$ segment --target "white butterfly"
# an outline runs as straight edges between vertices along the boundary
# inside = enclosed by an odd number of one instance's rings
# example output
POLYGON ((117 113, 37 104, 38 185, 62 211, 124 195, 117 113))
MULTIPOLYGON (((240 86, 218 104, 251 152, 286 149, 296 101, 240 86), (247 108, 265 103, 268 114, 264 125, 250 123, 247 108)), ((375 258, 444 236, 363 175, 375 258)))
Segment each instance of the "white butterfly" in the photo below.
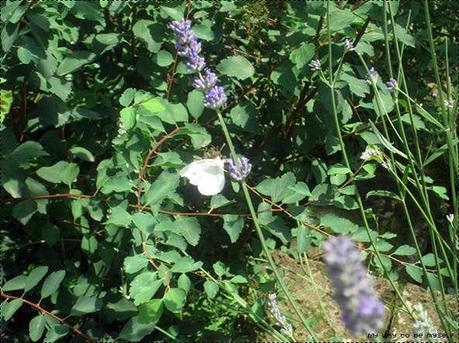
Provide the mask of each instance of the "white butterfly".
POLYGON ((222 191, 225 183, 224 166, 225 161, 218 157, 214 159, 205 159, 194 161, 183 168, 179 173, 181 177, 185 177, 189 179, 190 183, 198 187, 198 190, 202 195, 209 196, 217 194, 222 191))

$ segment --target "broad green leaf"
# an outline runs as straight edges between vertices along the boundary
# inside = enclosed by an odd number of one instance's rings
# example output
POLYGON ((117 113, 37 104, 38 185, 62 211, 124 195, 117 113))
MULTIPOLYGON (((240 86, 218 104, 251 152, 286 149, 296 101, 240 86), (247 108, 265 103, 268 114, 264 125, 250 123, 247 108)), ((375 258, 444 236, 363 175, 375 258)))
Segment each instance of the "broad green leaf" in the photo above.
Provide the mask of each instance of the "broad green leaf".
POLYGON ((147 257, 143 254, 139 254, 137 255, 125 257, 123 265, 126 272, 126 273, 131 274, 135 273, 141 270, 147 266, 148 265, 148 261, 147 257))
POLYGON ((207 19, 203 21, 199 24, 193 25, 192 30, 198 38, 204 40, 209 41, 213 40, 215 36, 213 31, 212 30, 213 21, 207 19))
POLYGON ((179 288, 170 288, 164 296, 163 299, 164 304, 169 311, 174 312, 178 312, 182 309, 185 304, 186 296, 186 292, 183 290, 179 288))
POLYGON ((163 311, 163 300, 159 299, 153 299, 139 306, 139 315, 138 315, 140 323, 147 323, 153 326, 158 322, 162 315, 163 311))
POLYGON ((71 55, 67 56, 60 64, 57 69, 57 75, 62 76, 77 70, 84 65, 90 63, 95 59, 96 56, 97 55, 89 51, 73 51, 71 55))
POLYGON ((123 326, 118 337, 120 341, 136 342, 140 342, 144 337, 148 335, 155 330, 155 326, 150 323, 144 323, 140 322, 140 315, 133 317, 123 326))
POLYGON ((19 275, 6 282, 1 288, 3 292, 5 292, 23 289, 25 288, 25 284, 27 277, 24 275, 19 275))
POLYGON ((357 230, 358 229, 358 225, 357 225, 348 219, 341 217, 338 216, 332 213, 327 213, 329 214, 326 214, 320 218, 320 224, 324 226, 325 227, 329 227, 333 232, 338 233, 351 233, 357 230))
POLYGON ((13 209, 13 215, 21 224, 26 225, 29 221, 32 218, 33 214, 37 212, 37 204, 35 201, 29 200, 25 200, 27 201, 22 201, 16 204, 13 209))
POLYGON ((224 59, 217 65, 217 69, 221 74, 226 75, 231 77, 235 77, 242 80, 246 79, 250 77, 254 74, 255 70, 253 66, 245 57, 239 56, 232 56, 224 59))
POLYGON ((83 315, 87 313, 91 313, 99 311, 102 308, 103 300, 94 296, 91 297, 87 296, 82 296, 78 298, 76 302, 73 306, 71 310, 71 315, 76 316, 78 316, 83 315))
POLYGON ((146 44, 149 51, 153 53, 157 53, 161 47, 161 43, 156 41, 153 36, 153 26, 155 23, 154 21, 150 20, 141 19, 136 22, 133 27, 132 30, 136 38, 142 41, 146 44))
POLYGON ((123 108, 120 112, 120 117, 121 121, 123 124, 125 129, 128 130, 134 127, 136 123, 136 109, 133 107, 125 107, 127 108, 123 108))
POLYGON ((146 109, 149 114, 154 114, 159 113, 165 110, 165 107, 158 98, 153 98, 141 103, 140 106, 146 109))
POLYGON ((298 228, 297 233, 297 248, 299 253, 301 254, 305 252, 307 248, 311 245, 312 238, 310 234, 309 230, 306 226, 302 225, 301 224, 298 228))
POLYGON ((309 63, 314 56, 315 52, 315 47, 313 44, 309 43, 304 43, 299 46, 299 47, 295 49, 290 53, 289 58, 296 66, 298 68, 302 68, 305 64, 309 63))
POLYGON ((24 291, 27 292, 37 285, 41 280, 47 273, 48 271, 48 267, 46 266, 40 266, 31 271, 31 272, 27 277, 25 281, 25 286, 24 291))
POLYGON ((48 297, 57 291, 59 287, 65 276, 66 272, 64 270, 60 270, 50 274, 45 280, 42 286, 41 291, 41 298, 46 298, 48 297))
POLYGON ((160 205, 163 200, 169 195, 175 191, 179 183, 179 175, 175 173, 171 173, 164 171, 159 176, 151 185, 145 195, 145 203, 151 206, 160 205))
POLYGON ((393 252, 393 255, 405 256, 412 255, 416 253, 416 249, 408 245, 403 245, 399 247, 393 252))
POLYGON ((1 315, 5 321, 9 321, 11 318, 22 305, 23 303, 24 302, 20 299, 14 299, 3 304, 2 311, 1 315))
POLYGON ((213 281, 209 280, 206 280, 204 283, 204 289, 207 295, 210 299, 213 299, 217 294, 219 289, 219 285, 213 281))
POLYGON ((128 227, 131 222, 132 219, 130 214, 121 206, 117 206, 110 209, 109 212, 111 212, 108 218, 107 224, 111 224, 122 227, 128 227))
MULTIPOLYGON (((436 265, 435 260, 435 255, 432 253, 428 253, 422 257, 422 261, 426 267, 432 267, 436 265)), ((439 257, 438 259, 439 265, 442 261, 439 257)))
POLYGON ((185 274, 181 274, 178 279, 177 282, 177 286, 182 289, 187 293, 190 291, 191 287, 191 281, 189 277, 185 274))
POLYGON ((203 113, 204 107, 203 99, 204 99, 203 93, 197 90, 192 90, 192 91, 188 93, 187 104, 188 111, 189 111, 192 116, 196 119, 198 119, 201 115, 203 113))
POLYGON ((93 155, 90 151, 85 148, 76 146, 76 147, 71 148, 69 151, 76 157, 84 161, 90 162, 94 162, 94 160, 95 160, 93 155))
POLYGON ((195 262, 191 257, 187 256, 184 256, 177 260, 176 260, 174 265, 171 269, 170 272, 179 273, 188 273, 197 270, 201 267, 203 263, 199 261, 200 262, 195 262))
POLYGON ((285 198, 295 193, 295 191, 289 190, 289 187, 295 185, 296 179, 292 172, 288 172, 280 177, 273 179, 268 179, 264 180, 256 186, 257 191, 258 191, 265 195, 271 196, 273 202, 280 202, 285 198))
POLYGON ((415 266, 409 265, 408 264, 405 268, 406 272, 416 281, 419 283, 422 283, 422 278, 423 272, 421 268, 415 266))
POLYGON ((79 168, 77 164, 73 163, 69 163, 65 161, 60 161, 55 164, 51 166, 47 167, 42 167, 36 171, 37 175, 49 182, 54 183, 64 183, 70 185, 76 178, 79 173, 79 168))
POLYGON ((195 246, 199 243, 200 238, 201 234, 201 227, 198 221, 195 217, 177 217, 174 224, 177 230, 177 233, 180 233, 186 240, 190 245, 195 246))
POLYGON ((173 63, 173 57, 171 53, 165 50, 161 50, 155 55, 154 56, 153 60, 158 66, 162 67, 166 67, 173 63))
POLYGON ((44 315, 39 315, 35 316, 29 323, 29 335, 30 339, 34 342, 37 342, 42 336, 44 332, 45 328, 45 320, 44 315))
POLYGON ((244 226, 244 221, 242 217, 237 215, 227 214, 223 216, 224 222, 223 228, 228 234, 232 243, 235 243, 239 237, 242 230, 244 226))
POLYGON ((144 272, 144 273, 137 275, 131 283, 130 286, 130 297, 133 298, 135 305, 139 305, 151 299, 155 294, 161 285, 163 280, 158 280, 156 272, 144 272))
POLYGON ((132 219, 136 227, 146 235, 146 237, 153 233, 154 225, 156 221, 153 216, 149 213, 145 213, 139 212, 137 213, 133 214, 132 219))
POLYGON ((238 126, 245 130, 250 132, 254 132, 256 128, 256 122, 255 122, 257 114, 257 110, 254 104, 250 101, 245 100, 233 107, 230 112, 229 115, 233 123, 238 126))

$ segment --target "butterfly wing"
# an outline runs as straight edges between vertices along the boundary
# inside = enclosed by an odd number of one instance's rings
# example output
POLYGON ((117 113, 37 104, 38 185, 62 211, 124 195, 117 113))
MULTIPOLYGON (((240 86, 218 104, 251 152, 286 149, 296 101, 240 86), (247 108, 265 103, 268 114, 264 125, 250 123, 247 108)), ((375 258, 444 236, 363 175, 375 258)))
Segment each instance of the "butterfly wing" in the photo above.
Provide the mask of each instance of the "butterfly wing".
POLYGON ((215 159, 205 159, 192 162, 180 171, 180 176, 188 178, 191 184, 196 185, 200 193, 207 196, 218 194, 223 188, 225 183, 224 170, 224 161, 219 158, 215 159))

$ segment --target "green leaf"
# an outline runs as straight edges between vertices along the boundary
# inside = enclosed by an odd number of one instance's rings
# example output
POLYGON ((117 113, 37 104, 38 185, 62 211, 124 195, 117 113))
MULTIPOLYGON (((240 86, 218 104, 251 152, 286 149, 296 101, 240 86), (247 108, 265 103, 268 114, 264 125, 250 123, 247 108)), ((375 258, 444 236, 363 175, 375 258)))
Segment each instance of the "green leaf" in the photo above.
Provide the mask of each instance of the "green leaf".
POLYGON ((153 326, 158 322, 162 315, 163 311, 163 303, 162 299, 153 299, 139 306, 139 315, 138 315, 140 323, 147 323, 153 326))
POLYGON ((29 221, 32 218, 33 214, 37 212, 37 204, 35 201, 29 200, 25 200, 27 201, 22 201, 16 204, 13 209, 13 215, 22 225, 26 225, 29 221))
POLYGON ((159 98, 153 98, 141 103, 140 106, 147 110, 148 113, 150 114, 154 114, 154 115, 163 111, 166 109, 164 105, 161 102, 159 98))
POLYGON ((215 37, 214 33, 212 30, 213 21, 207 19, 205 20, 204 20, 199 24, 192 26, 192 30, 198 38, 203 40, 210 41, 214 39, 215 37))
POLYGON ((90 297, 88 296, 82 296, 78 298, 76 302, 73 306, 71 310, 71 315, 75 316, 79 316, 87 313, 91 313, 99 311, 102 307, 103 302, 102 299, 98 298, 95 296, 90 297))
POLYGON ((132 217, 132 219, 136 227, 146 235, 146 237, 153 233, 154 225, 156 221, 153 216, 149 213, 136 212, 132 217))
POLYGON ((181 274, 178 279, 177 282, 177 286, 182 289, 187 293, 190 291, 191 287, 191 281, 189 277, 185 274, 181 274))
POLYGON ((302 43, 299 47, 295 49, 290 53, 289 58, 296 66, 296 67, 300 69, 301 68, 306 64, 310 62, 314 56, 315 52, 315 47, 313 44, 309 43, 302 43))
POLYGON ((121 206, 117 206, 112 208, 109 210, 111 212, 108 218, 107 224, 111 224, 122 227, 128 227, 131 222, 132 219, 130 214, 121 206))
POLYGON ((208 280, 204 282, 204 289, 207 295, 210 299, 213 299, 217 294, 219 289, 219 285, 213 281, 209 280, 208 280))
POLYGON ((256 186, 257 191, 258 191, 265 195, 271 196, 273 202, 277 202, 281 201, 285 198, 295 193, 295 191, 289 190, 289 187, 295 185, 296 179, 292 172, 288 172, 280 177, 273 179, 268 179, 264 180, 256 186))
POLYGON ((254 104, 250 101, 244 100, 234 107, 230 111, 229 115, 233 123, 238 126, 245 130, 250 132, 254 132, 256 128, 255 120, 257 115, 257 110, 254 104))
POLYGON ((338 233, 351 233, 357 230, 358 229, 358 225, 347 219, 342 217, 340 217, 332 213, 327 213, 329 214, 326 214, 320 218, 320 224, 324 226, 325 227, 329 227, 333 232, 338 233))
POLYGON ((163 200, 168 196, 175 191, 179 184, 179 175, 175 173, 171 173, 163 171, 155 181, 151 185, 145 195, 145 203, 151 206, 160 205, 163 200))
POLYGON ((253 66, 245 57, 239 56, 231 56, 223 60, 217 65, 217 69, 221 74, 226 75, 231 77, 235 77, 241 80, 243 80, 250 77, 254 74, 255 70, 253 66))
POLYGON ((80 159, 84 161, 90 162, 94 162, 95 159, 94 158, 93 154, 88 150, 82 147, 81 147, 75 146, 77 147, 73 147, 69 150, 75 157, 80 159))
POLYGON ((65 276, 66 272, 64 270, 60 270, 50 274, 45 280, 42 286, 41 291, 41 298, 46 298, 48 297, 57 291, 59 287, 65 276))
POLYGON ((203 100, 204 98, 203 93, 197 90, 192 90, 192 91, 188 93, 187 103, 187 107, 191 115, 196 119, 198 119, 201 115, 204 109, 204 105, 203 100))
POLYGON ((403 245, 399 247, 393 253, 393 255, 406 256, 412 255, 416 253, 416 249, 408 245, 403 245))
POLYGON ((11 48, 16 40, 18 36, 19 28, 19 23, 6 23, 8 24, 4 25, 0 35, 2 48, 4 52, 8 52, 11 48))
POLYGON ((22 305, 23 303, 24 302, 20 299, 14 299, 3 304, 2 311, 1 316, 2 314, 3 319, 6 321, 10 320, 11 318, 22 305))
POLYGON ((47 273, 48 271, 48 267, 46 266, 40 266, 31 271, 31 272, 27 277, 25 281, 25 285, 24 292, 27 292, 37 285, 41 280, 47 273))
MULTIPOLYGON (((428 253, 422 257, 422 261, 426 267, 432 267, 436 265, 435 260, 435 255, 432 253, 428 253)), ((438 259, 439 265, 442 261, 439 257, 438 259)))
POLYGON ((237 215, 227 214, 223 216, 224 222, 223 228, 228 234, 232 243, 235 243, 239 237, 242 230, 244 226, 244 221, 242 217, 237 215))
POLYGON ((147 257, 143 254, 139 254, 137 255, 125 257, 123 265, 126 272, 126 273, 131 274, 135 273, 141 270, 147 266, 148 265, 148 261, 147 257))
POLYGON ((134 304, 139 305, 146 302, 152 298, 162 284, 162 280, 157 280, 157 272, 144 272, 134 278, 130 285, 130 297, 134 299, 134 304))
POLYGON ((96 56, 97 55, 89 51, 73 51, 71 55, 66 57, 60 64, 57 69, 57 75, 62 76, 75 71, 84 65, 90 63, 95 59, 96 56))
POLYGON ((19 275, 6 282, 1 288, 2 291, 5 292, 23 289, 25 288, 25 284, 27 277, 24 275, 19 275))
POLYGON ((164 304, 168 310, 174 313, 178 312, 182 309, 185 304, 186 297, 186 293, 183 289, 177 288, 170 288, 164 296, 163 299, 164 304))
POLYGON ((188 273, 197 270, 201 267, 203 263, 199 261, 200 262, 196 262, 189 256, 183 256, 176 260, 174 265, 171 269, 170 272, 177 273, 188 273))
POLYGON ((422 283, 422 278, 423 272, 421 268, 415 266, 409 265, 408 264, 405 268, 406 272, 416 281, 419 283, 422 283))
POLYGON ((128 130, 134 127, 136 123, 136 109, 133 107, 125 107, 127 108, 123 108, 120 112, 120 117, 121 121, 123 124, 125 129, 128 130))
POLYGON ((199 243, 201 232, 201 227, 196 217, 186 217, 180 216, 182 217, 177 217, 174 224, 178 231, 186 240, 190 245, 195 246, 199 243))
POLYGON ((173 58, 172 54, 165 50, 161 50, 155 55, 154 56, 153 60, 158 66, 162 67, 166 67, 173 63, 173 58))
POLYGON ((153 27, 155 23, 154 21, 150 20, 141 19, 136 22, 133 27, 132 30, 136 38, 144 42, 147 46, 148 51, 153 53, 157 53, 160 49, 161 43, 156 41, 153 37, 153 27))
POLYGON ((42 336, 44 332, 45 326, 45 320, 44 315, 36 315, 29 323, 29 335, 30 339, 34 342, 37 342, 42 336))
POLYGON ((118 339, 122 341, 134 342, 138 342, 155 330, 155 325, 151 325, 150 323, 144 323, 140 322, 139 316, 135 316, 130 319, 123 327, 119 335, 118 339))
POLYGON ((69 163, 65 161, 60 161, 55 164, 49 167, 42 167, 36 171, 37 175, 49 182, 54 183, 64 183, 70 185, 76 178, 80 171, 78 165, 74 163, 69 163))
POLYGON ((297 233, 297 248, 299 253, 301 254, 305 252, 307 248, 311 245, 312 238, 308 228, 304 225, 300 225, 298 228, 297 233))

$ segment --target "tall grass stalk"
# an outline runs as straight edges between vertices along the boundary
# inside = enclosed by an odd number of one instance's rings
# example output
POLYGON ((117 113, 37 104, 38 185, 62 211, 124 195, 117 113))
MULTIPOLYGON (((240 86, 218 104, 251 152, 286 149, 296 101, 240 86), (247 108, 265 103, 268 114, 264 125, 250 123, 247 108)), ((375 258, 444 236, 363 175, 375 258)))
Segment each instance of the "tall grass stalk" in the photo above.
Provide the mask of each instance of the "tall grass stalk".
MULTIPOLYGON (((285 295, 288 301, 300 319, 313 340, 315 343, 317 340, 314 333, 307 322, 298 305, 291 295, 280 274, 276 266, 266 242, 251 198, 247 187, 245 181, 241 181, 242 190, 253 221, 258 236, 263 250, 274 273, 276 279, 281 289, 285 295)), ((231 157, 238 167, 239 161, 230 135, 223 117, 221 113, 217 111, 218 118, 230 150, 231 157)))

